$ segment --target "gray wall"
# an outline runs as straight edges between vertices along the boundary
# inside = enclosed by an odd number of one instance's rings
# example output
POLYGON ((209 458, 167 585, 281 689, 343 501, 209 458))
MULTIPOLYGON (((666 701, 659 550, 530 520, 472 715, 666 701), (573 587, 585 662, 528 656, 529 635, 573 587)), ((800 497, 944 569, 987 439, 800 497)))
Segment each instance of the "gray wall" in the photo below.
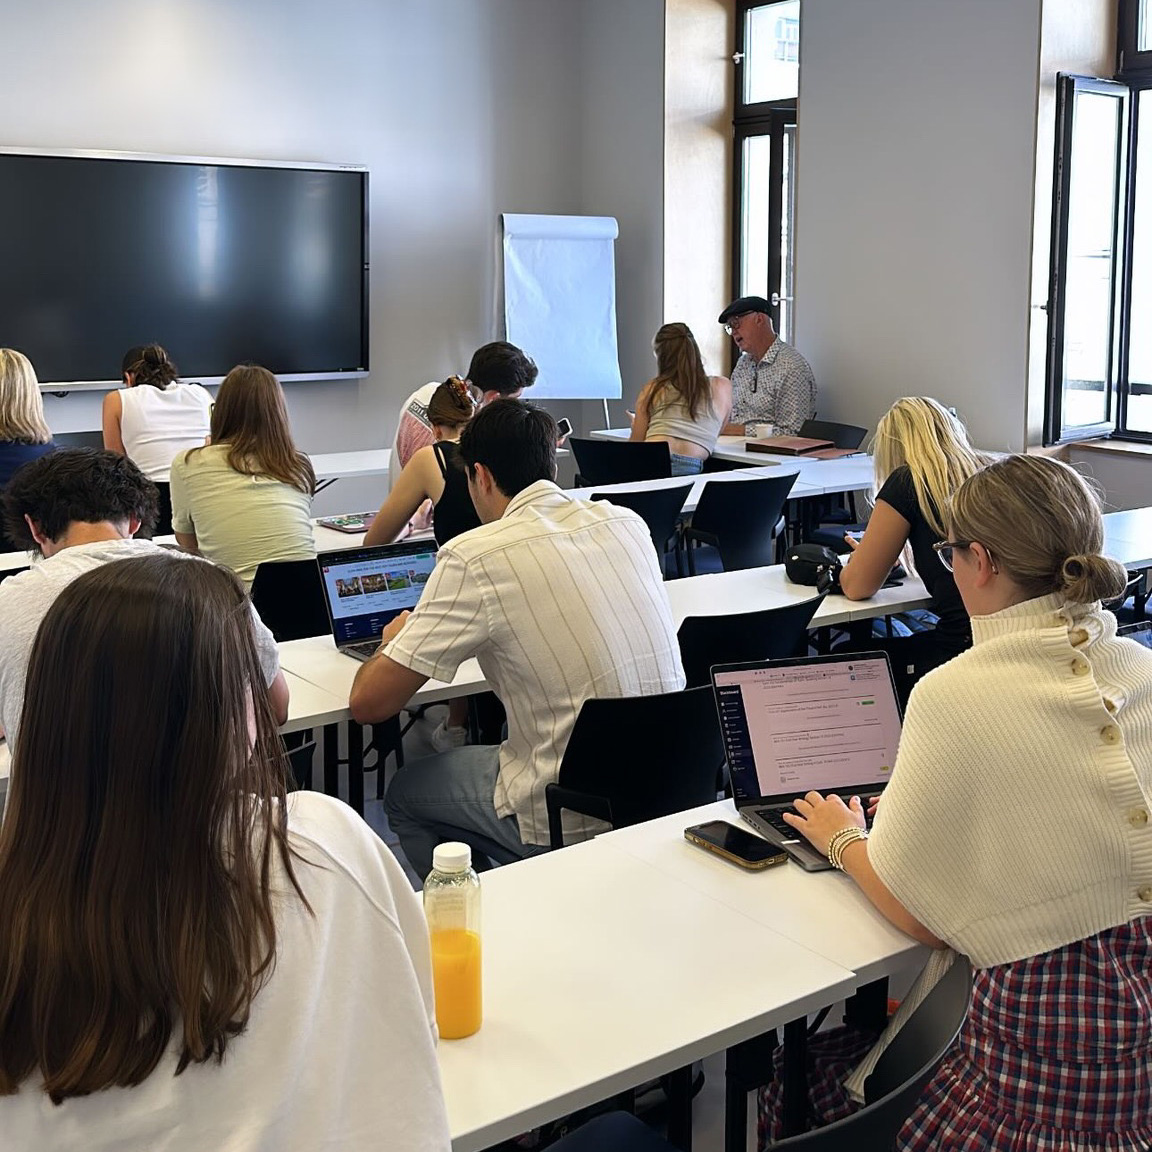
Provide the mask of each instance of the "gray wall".
POLYGON ((1040 0, 874 0, 849 5, 839 0, 804 0, 801 52, 800 120, 797 171, 797 344, 812 361, 820 387, 820 415, 871 426, 896 397, 927 393, 959 408, 979 443, 993 449, 1024 447, 1040 0))
MULTIPOLYGON (((287 385, 294 430, 302 447, 314 451, 389 445, 399 404, 415 385, 466 368, 471 351, 496 333, 497 224, 499 212, 604 213, 622 218, 620 308, 626 373, 638 371, 637 333, 660 323, 660 174, 659 145, 662 129, 662 3, 658 0, 438 0, 166 0, 56 0, 7 9, 4 24, 5 67, 0 73, 3 144, 366 164, 372 180, 371 377, 362 381, 287 385), (628 156, 639 138, 640 167, 607 174, 628 156)), ((48 401, 50 423, 62 430, 97 426, 100 396, 77 394, 48 401)), ((372 506, 381 485, 343 481, 317 502, 317 508, 372 506)))

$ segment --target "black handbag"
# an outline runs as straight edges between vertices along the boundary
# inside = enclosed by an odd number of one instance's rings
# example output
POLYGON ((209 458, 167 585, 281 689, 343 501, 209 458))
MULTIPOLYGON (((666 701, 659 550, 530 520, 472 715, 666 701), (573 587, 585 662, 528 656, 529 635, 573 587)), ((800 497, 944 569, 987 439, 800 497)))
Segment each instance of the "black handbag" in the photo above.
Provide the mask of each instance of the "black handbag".
POLYGON ((831 549, 819 544, 803 543, 790 548, 784 560, 786 575, 790 582, 815 587, 819 593, 840 592, 839 578, 842 567, 841 559, 831 549))

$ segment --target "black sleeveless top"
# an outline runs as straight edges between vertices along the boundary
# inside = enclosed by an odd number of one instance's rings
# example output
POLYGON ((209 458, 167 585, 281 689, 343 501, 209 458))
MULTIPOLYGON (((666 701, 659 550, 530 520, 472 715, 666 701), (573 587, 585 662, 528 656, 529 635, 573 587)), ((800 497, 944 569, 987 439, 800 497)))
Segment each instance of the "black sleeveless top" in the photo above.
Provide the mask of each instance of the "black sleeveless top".
POLYGON ((433 524, 434 535, 438 545, 442 545, 459 534, 479 526, 481 521, 472 502, 463 465, 458 456, 458 445, 450 441, 435 442, 434 450, 445 484, 443 493, 435 505, 433 524))

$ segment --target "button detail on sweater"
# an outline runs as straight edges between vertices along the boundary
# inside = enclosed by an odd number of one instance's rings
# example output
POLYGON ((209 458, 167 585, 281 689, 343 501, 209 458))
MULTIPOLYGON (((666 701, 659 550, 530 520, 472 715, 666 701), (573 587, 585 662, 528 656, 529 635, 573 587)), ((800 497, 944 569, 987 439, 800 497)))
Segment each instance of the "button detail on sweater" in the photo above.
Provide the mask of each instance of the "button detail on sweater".
POLYGON ((1146 903, 1152 902, 1152 886, 1146 886, 1137 891, 1137 895, 1139 900, 1146 903))
POLYGON ((1074 674, 1078 676, 1083 676, 1089 673, 1091 667, 1086 660, 1080 656, 1076 656, 1071 662, 1071 669, 1074 674))
POLYGON ((1114 715, 1117 710, 1117 705, 1115 701, 1106 698, 1102 701, 1106 709, 1114 715))
POLYGON ((1148 824, 1149 815, 1146 809, 1140 808, 1129 810, 1128 819, 1131 825, 1139 827, 1148 824))
POLYGON ((1100 730, 1100 735, 1103 741, 1108 744, 1117 744, 1120 739, 1120 730, 1114 725, 1107 725, 1100 730))
POLYGON ((1084 628, 1074 628, 1069 633, 1069 637, 1070 643, 1074 646, 1078 646, 1087 642, 1089 638, 1089 633, 1084 628))

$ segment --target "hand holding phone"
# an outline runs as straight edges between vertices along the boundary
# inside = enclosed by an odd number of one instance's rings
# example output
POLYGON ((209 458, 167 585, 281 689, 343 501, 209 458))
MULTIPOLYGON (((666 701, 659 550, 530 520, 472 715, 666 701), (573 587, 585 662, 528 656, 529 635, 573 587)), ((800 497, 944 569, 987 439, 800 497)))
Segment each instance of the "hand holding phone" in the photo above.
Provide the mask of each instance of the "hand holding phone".
POLYGON ((561 418, 557 423, 557 446, 560 446, 563 442, 572 432, 572 426, 570 421, 566 418, 561 418))
POLYGON ((789 858, 788 854, 781 848, 748 831, 722 820, 717 820, 686 828, 683 833, 688 841, 748 870, 761 870, 785 863, 789 858))

